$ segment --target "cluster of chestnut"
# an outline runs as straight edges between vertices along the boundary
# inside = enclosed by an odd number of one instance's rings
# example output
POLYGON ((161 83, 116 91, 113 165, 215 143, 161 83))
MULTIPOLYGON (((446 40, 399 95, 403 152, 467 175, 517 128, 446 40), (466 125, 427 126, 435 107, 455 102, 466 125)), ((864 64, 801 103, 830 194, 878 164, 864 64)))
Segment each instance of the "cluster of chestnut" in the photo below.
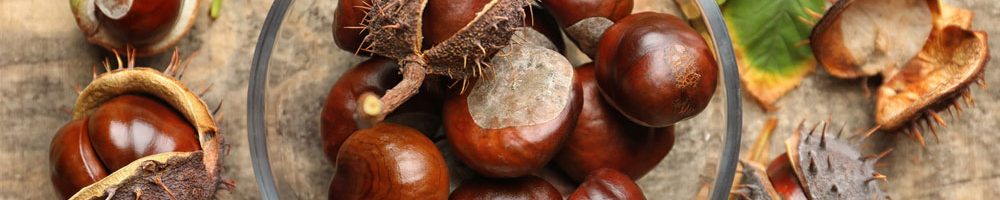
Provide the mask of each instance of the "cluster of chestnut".
MULTIPOLYGON (((674 124, 700 113, 707 105, 716 89, 717 67, 711 51, 702 37, 679 17, 658 13, 632 13, 632 0, 545 0, 524 8, 526 25, 514 31, 509 44, 494 54, 487 67, 478 71, 487 75, 461 80, 432 76, 424 80, 417 93, 381 119, 368 118, 365 113, 379 113, 383 107, 377 99, 405 79, 400 69, 403 62, 364 51, 368 29, 362 28, 382 0, 341 0, 335 14, 334 37, 337 45, 345 50, 373 56, 345 72, 329 92, 322 112, 321 127, 325 154, 336 170, 330 186, 329 199, 483 199, 506 198, 533 199, 586 199, 646 199, 635 182, 656 166, 670 151, 674 142, 674 124), (574 68, 564 56, 563 31, 595 61, 574 68), (542 172, 557 171, 558 177, 542 172)), ((484 10, 509 0, 427 0, 420 16, 421 49, 447 40, 471 21, 490 13, 484 10)), ((397 24, 389 30, 406 29, 397 24)))

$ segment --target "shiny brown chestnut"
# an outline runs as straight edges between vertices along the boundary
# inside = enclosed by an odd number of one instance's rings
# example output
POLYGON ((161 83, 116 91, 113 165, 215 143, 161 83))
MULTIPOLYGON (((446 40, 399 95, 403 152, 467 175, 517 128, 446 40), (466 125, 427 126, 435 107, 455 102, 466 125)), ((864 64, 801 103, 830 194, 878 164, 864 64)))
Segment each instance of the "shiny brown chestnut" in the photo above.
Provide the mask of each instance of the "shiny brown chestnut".
POLYGON ((593 64, 589 63, 575 69, 577 78, 583 88, 583 107, 575 129, 568 137, 563 148, 556 156, 554 160, 569 176, 578 181, 582 181, 590 172, 603 168, 610 168, 621 172, 636 180, 640 178, 655 167, 672 149, 674 141, 674 127, 652 128, 641 126, 630 121, 605 102, 594 79, 593 64))
POLYGON ((87 133, 87 118, 73 121, 67 124, 58 131, 51 142, 50 160, 51 166, 51 180, 57 190, 63 198, 68 198, 81 189, 107 176, 110 172, 106 170, 95 152, 90 145, 90 140, 87 133))
POLYGON ((571 26, 587 18, 596 17, 606 18, 612 21, 617 21, 631 14, 633 7, 633 0, 541 0, 542 3, 546 9, 550 10, 558 23, 564 28, 571 26))
POLYGON ((64 198, 81 199, 124 199, 153 198, 206 199, 214 196, 216 191, 230 185, 221 179, 220 154, 222 147, 220 134, 211 113, 204 102, 176 79, 179 58, 172 58, 172 64, 163 72, 150 68, 133 66, 135 54, 129 53, 127 61, 120 62, 122 66, 103 74, 94 74, 95 79, 80 91, 73 110, 73 120, 60 130, 53 139, 50 155, 51 176, 53 184, 64 198), (107 193, 114 190, 130 192, 107 193))
POLYGON ((505 199, 521 199, 544 200, 562 200, 562 195, 554 186, 543 179, 538 177, 529 175, 515 178, 505 179, 491 179, 479 178, 466 181, 452 193, 449 199, 454 200, 482 200, 505 199))
POLYGON ((580 49, 591 58, 595 58, 600 39, 608 27, 631 13, 633 8, 633 0, 543 0, 542 3, 547 9, 550 9, 558 24, 565 30, 568 37, 577 44, 580 49))
POLYGON ((334 12, 335 18, 333 24, 333 31, 334 41, 337 46, 344 50, 357 53, 366 53, 359 50, 363 42, 366 34, 364 29, 360 28, 367 11, 364 6, 371 5, 371 0, 340 0, 337 7, 334 12))
POLYGON ((137 56, 147 56, 161 53, 171 48, 187 35, 193 26, 197 17, 199 0, 71 0, 70 5, 79 27, 89 42, 103 47, 109 50, 123 50, 127 48, 134 48, 137 56))
MULTIPOLYGON (((403 78, 399 73, 399 68, 395 61, 380 57, 373 57, 344 72, 328 93, 321 115, 320 132, 323 139, 324 148, 328 161, 333 163, 342 143, 357 130, 371 127, 371 123, 357 115, 358 111, 358 99, 367 92, 374 92, 378 95, 382 95, 387 90, 398 83, 403 78)), ((385 120, 406 125, 417 129, 428 136, 433 136, 438 133, 441 120, 440 113, 443 100, 441 92, 429 87, 436 84, 427 84, 420 92, 388 116, 385 120)))
POLYGON ((91 115, 87 124, 89 138, 94 150, 108 171, 115 171, 133 161, 146 156, 167 152, 189 152, 199 150, 199 145, 194 128, 181 114, 158 99, 137 95, 122 95, 104 103, 91 115))
POLYGON ((608 199, 623 200, 645 200, 646 198, 637 184, 626 175, 612 169, 605 168, 597 170, 591 173, 587 178, 567 199, 572 200, 608 199))
POLYGON ((622 19, 608 29, 601 40, 595 64, 595 74, 598 85, 608 102, 635 123, 650 127, 665 127, 698 114, 706 108, 716 89, 718 70, 712 53, 701 35, 683 21, 675 16, 667 14, 646 12, 631 15, 622 19))
POLYGON ((378 123, 373 128, 361 130, 350 136, 340 149, 336 164, 336 171, 330 186, 329 199, 448 199, 449 177, 447 165, 440 152, 433 143, 418 131, 412 128, 397 124, 389 123, 378 123))
POLYGON ((181 0, 97 0, 97 7, 101 14, 99 19, 104 23, 106 23, 112 32, 118 36, 131 41, 143 41, 157 39, 165 34, 165 30, 169 29, 177 19, 180 8, 181 0))
POLYGON ((794 169, 790 161, 787 153, 783 153, 773 160, 767 167, 767 174, 776 192, 784 199, 796 199, 801 200, 808 199, 805 194, 794 169))
POLYGON ((448 39, 471 22, 490 0, 428 0, 426 7, 422 16, 423 20, 422 27, 422 31, 424 36, 423 43, 424 50, 448 39))
POLYGON ((526 26, 530 26, 531 28, 545 36, 548 40, 554 44, 556 48, 555 50, 559 52, 565 52, 565 44, 560 27, 555 18, 549 10, 538 6, 532 6, 524 10, 529 10, 531 18, 527 19, 526 26))
POLYGON ((97 181, 140 158, 166 152, 189 152, 201 150, 193 126, 179 113, 156 98, 137 95, 121 95, 101 104, 88 118, 74 121, 62 128, 53 139, 50 155, 53 171, 52 175, 53 183, 64 197, 68 198, 84 187, 97 181))
POLYGON ((582 92, 574 77, 572 68, 568 61, 557 52, 542 47, 519 45, 514 44, 500 52, 492 60, 496 76, 470 81, 468 89, 462 93, 458 87, 454 88, 456 94, 446 100, 443 114, 445 133, 457 156, 470 167, 484 176, 502 178, 519 177, 540 169, 557 153, 566 135, 573 129, 582 105, 582 92))

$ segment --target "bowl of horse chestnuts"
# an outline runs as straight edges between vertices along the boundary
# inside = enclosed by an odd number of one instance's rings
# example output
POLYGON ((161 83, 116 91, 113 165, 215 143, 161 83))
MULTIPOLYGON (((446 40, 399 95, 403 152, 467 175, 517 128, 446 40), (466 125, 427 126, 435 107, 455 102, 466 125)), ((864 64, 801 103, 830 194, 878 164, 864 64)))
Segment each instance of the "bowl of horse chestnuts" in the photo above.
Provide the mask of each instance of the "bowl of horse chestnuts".
POLYGON ((644 189, 640 180, 653 174, 684 173, 665 167, 677 135, 695 129, 693 118, 718 118, 710 121, 727 124, 723 154, 704 157, 721 160, 707 173, 720 175, 690 185, 712 185, 711 197, 728 197, 738 153, 740 104, 732 50, 716 1, 580 0, 342 0, 309 5, 275 0, 262 31, 253 62, 248 97, 248 137, 259 188, 264 198, 393 199, 658 199, 683 198, 644 189), (302 21, 325 20, 323 27, 302 21))

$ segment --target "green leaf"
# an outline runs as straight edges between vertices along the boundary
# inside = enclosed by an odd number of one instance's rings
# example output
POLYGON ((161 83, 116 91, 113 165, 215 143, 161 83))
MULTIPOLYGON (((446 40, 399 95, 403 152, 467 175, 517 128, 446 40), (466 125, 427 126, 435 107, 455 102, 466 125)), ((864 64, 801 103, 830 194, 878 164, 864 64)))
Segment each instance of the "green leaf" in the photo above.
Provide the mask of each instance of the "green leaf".
POLYGON ((825 5, 825 0, 727 0, 722 7, 723 14, 734 42, 740 69, 741 78, 749 94, 755 98, 764 108, 772 108, 775 101, 800 83, 802 79, 814 70, 816 63, 809 45, 807 41, 813 26, 819 19, 825 5))

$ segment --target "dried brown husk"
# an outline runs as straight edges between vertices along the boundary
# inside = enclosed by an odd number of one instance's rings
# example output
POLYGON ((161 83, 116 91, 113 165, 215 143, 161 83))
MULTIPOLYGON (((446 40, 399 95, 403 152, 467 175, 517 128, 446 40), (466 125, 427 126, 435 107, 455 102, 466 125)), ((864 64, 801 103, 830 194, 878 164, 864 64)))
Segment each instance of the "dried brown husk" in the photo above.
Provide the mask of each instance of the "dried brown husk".
POLYGON ((937 0, 910 0, 892 1, 870 0, 841 0, 836 3, 815 28, 811 37, 811 44, 817 57, 831 75, 842 78, 862 78, 882 74, 883 83, 876 92, 875 123, 882 131, 902 131, 912 135, 923 145, 922 125, 926 125, 936 135, 935 123, 944 125, 944 121, 935 112, 959 106, 956 100, 963 98, 972 103, 969 87, 974 81, 983 81, 982 72, 989 57, 986 32, 971 31, 972 15, 970 11, 949 6, 937 0), (867 18, 870 24, 857 24, 867 18))
POLYGON ((493 0, 484 5, 474 18, 450 38, 426 50, 421 49, 422 39, 422 16, 428 0, 373 0, 363 24, 370 33, 365 37, 363 50, 399 61, 404 78, 398 85, 391 89, 381 98, 384 108, 380 110, 381 116, 372 116, 367 118, 381 119, 415 94, 427 74, 445 75, 458 80, 486 75, 490 70, 489 58, 502 48, 510 44, 511 37, 518 27, 523 27, 526 15, 524 8, 529 5, 530 0, 493 0))
POLYGON ((191 29, 195 23, 198 13, 200 0, 181 0, 180 9, 177 16, 177 20, 169 27, 162 37, 158 37, 154 40, 148 41, 125 41, 121 38, 115 37, 110 29, 102 25, 97 16, 99 12, 96 4, 96 0, 70 0, 71 9, 79 27, 89 42, 100 46, 109 50, 122 50, 130 47, 135 49, 135 55, 141 57, 155 55, 165 52, 175 46, 191 29))
MULTIPOLYGON (((933 112, 958 106, 957 101, 960 97, 972 102, 969 87, 972 83, 983 79, 983 71, 989 59, 988 38, 985 32, 969 30, 972 19, 972 12, 940 4, 931 4, 934 17, 934 28, 926 44, 918 55, 893 76, 887 77, 885 83, 877 90, 875 122, 884 130, 902 130, 911 131, 923 143, 917 127, 921 121, 943 123, 933 112)), ((927 123, 935 134, 934 124, 927 123)))
POLYGON ((827 12, 815 27, 810 38, 811 47, 817 59, 832 76, 843 78, 858 78, 876 75, 884 71, 899 67, 905 64, 919 52, 931 31, 932 22, 928 0, 842 0, 837 2, 827 12))
MULTIPOLYGON (((221 136, 219 135, 217 126, 205 103, 176 79, 155 69, 129 66, 117 69, 97 76, 93 82, 80 92, 73 115, 74 120, 84 118, 105 102, 121 95, 134 94, 145 94, 159 98, 177 110, 195 127, 202 150, 193 152, 172 152, 153 155, 141 158, 118 170, 101 180, 80 190, 70 199, 146 199, 203 199, 212 198, 217 190, 223 182, 220 177, 221 136)), ((168 67, 168 71, 177 67, 168 67)))

